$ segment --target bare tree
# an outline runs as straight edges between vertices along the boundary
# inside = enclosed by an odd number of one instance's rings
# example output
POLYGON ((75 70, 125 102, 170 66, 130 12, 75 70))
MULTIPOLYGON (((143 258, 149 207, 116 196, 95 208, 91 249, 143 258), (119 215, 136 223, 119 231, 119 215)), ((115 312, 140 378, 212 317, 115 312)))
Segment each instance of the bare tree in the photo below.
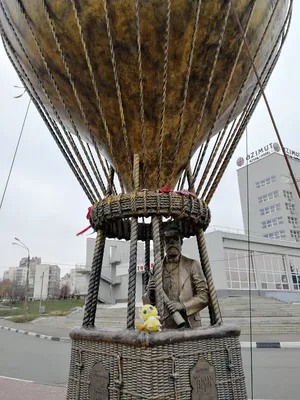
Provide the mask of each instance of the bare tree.
POLYGON ((65 284, 61 287, 60 292, 60 297, 61 299, 65 299, 70 297, 70 291, 71 293, 69 285, 65 284))
POLYGON ((11 280, 7 279, 1 282, 1 294, 2 298, 10 300, 11 304, 15 298, 15 286, 13 282, 11 280))

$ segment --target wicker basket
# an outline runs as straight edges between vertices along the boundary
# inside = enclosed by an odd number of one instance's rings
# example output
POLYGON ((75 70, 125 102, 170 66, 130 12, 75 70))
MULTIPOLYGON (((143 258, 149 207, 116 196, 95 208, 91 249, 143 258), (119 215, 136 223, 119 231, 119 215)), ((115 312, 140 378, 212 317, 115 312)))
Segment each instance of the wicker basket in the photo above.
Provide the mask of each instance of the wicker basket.
POLYGON ((247 400, 247 396, 243 371, 240 345, 238 337, 240 333, 237 327, 221 325, 216 327, 178 331, 171 330, 152 334, 126 330, 118 332, 112 332, 96 330, 76 329, 71 332, 72 344, 71 362, 67 400, 131 400, 136 399, 169 400, 173 399, 180 400, 247 400), (199 361, 202 365, 202 372, 194 378, 193 369, 199 361), (103 376, 103 370, 107 372, 107 376, 103 376), (208 365, 203 370, 203 363, 208 365))

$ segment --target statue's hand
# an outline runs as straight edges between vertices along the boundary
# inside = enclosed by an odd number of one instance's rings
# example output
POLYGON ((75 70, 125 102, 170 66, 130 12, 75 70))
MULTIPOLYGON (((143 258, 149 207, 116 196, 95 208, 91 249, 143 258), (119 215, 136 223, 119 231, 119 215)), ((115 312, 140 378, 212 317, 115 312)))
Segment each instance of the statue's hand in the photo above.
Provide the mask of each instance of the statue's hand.
POLYGON ((181 311, 185 308, 184 307, 182 303, 173 301, 169 301, 167 304, 167 306, 169 310, 171 313, 175 313, 177 311, 181 311))
POLYGON ((148 284, 148 286, 147 290, 155 290, 156 288, 155 282, 154 279, 151 279, 148 284))

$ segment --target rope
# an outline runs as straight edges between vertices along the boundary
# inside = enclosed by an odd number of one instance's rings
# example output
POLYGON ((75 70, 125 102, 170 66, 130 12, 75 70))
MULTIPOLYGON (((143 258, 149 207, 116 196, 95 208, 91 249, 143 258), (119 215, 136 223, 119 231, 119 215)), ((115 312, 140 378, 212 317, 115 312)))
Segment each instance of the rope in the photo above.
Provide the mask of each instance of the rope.
MULTIPOLYGON (((78 166, 64 139, 55 122, 51 119, 40 98, 34 87, 30 83, 30 89, 26 82, 30 82, 30 81, 23 67, 19 60, 17 55, 14 50, 11 46, 1 24, 0 24, 3 41, 6 52, 20 79, 26 89, 31 95, 32 100, 39 112, 46 125, 55 141, 69 165, 72 171, 83 189, 89 200, 93 204, 95 201, 94 196, 89 185, 78 166), (9 49, 15 58, 15 62, 13 59, 8 50, 9 49), (51 125, 49 121, 51 121, 53 128, 51 125), (25 82, 24 76, 27 80, 25 82), (32 91, 34 95, 31 93, 32 91), (19 68, 21 71, 20 73, 19 68)), ((0 6, 3 11, 1 0, 0 2, 0 6)))
MULTIPOLYGON (((46 18, 48 22, 62 62, 64 66, 69 82, 71 86, 82 117, 85 124, 91 136, 93 135, 87 118, 84 112, 82 104, 80 99, 73 79, 67 62, 63 51, 59 41, 53 21, 51 17, 51 13, 47 4, 45 0, 42 0, 46 18)), ((33 36, 40 55, 53 85, 56 91, 59 96, 71 123, 76 134, 82 149, 99 184, 101 186, 97 173, 81 138, 71 114, 70 110, 68 109, 52 74, 38 42, 36 36, 26 15, 24 11, 23 12, 24 16, 27 23, 33 36)), ((91 183, 93 187, 98 198, 101 199, 101 196, 92 178, 90 176, 91 183)), ((19 4, 20 0, 17 0, 19 4)))
MULTIPOLYGON (((231 6, 229 1, 228 3, 223 24, 221 31, 215 56, 211 71, 206 90, 202 107, 197 123, 197 126, 194 135, 189 155, 189 159, 191 158, 194 148, 196 140, 197 139, 202 122, 210 91, 217 63, 222 45, 230 10, 231 6)), ((202 163, 202 156, 197 163, 197 170, 196 168, 193 174, 192 185, 194 185, 202 163)), ((200 156, 200 151, 199 154, 200 156)))
MULTIPOLYGON (((135 311, 136 289, 137 260, 137 250, 138 228, 138 218, 132 216, 131 221, 131 228, 130 251, 129 269, 128 290, 128 294, 127 317, 127 329, 131 329, 131 330, 135 328, 135 311)), ((134 169, 133 167, 134 175, 134 190, 137 191, 139 190, 139 157, 136 153, 134 156, 134 169)))
POLYGON ((106 193, 106 196, 110 196, 112 193, 114 177, 114 170, 112 166, 111 166, 109 170, 109 174, 108 185, 106 193))
MULTIPOLYGON (((180 141, 182 133, 183 125, 183 117, 185 109, 187 99, 189 83, 190 79, 192 65, 197 34, 202 0, 198 0, 195 19, 194 23, 192 39, 190 49, 187 72, 184 89, 184 93, 183 100, 181 108, 177 134, 175 141, 175 145, 174 160, 176 160, 179 151, 180 141)), ((170 179, 170 182, 172 182, 174 177, 176 164, 174 161, 172 171, 170 179)))
MULTIPOLYGON (((210 176, 208 183, 205 188, 201 197, 204 198, 207 193, 210 184, 215 176, 218 166, 222 161, 225 155, 225 152, 228 147, 229 142, 231 141, 228 136, 225 146, 224 146, 217 162, 210 176)), ((237 96, 234 104, 228 117, 224 130, 227 129, 228 126, 231 120, 231 118, 235 110, 246 83, 247 82, 251 72, 251 65, 248 70, 248 72, 240 88, 239 92, 237 96)), ((255 53, 254 58, 255 61, 260 49, 265 37, 272 20, 277 8, 279 2, 278 0, 272 12, 266 27, 260 41, 255 53)), ((217 147, 218 149, 221 143, 222 142, 219 142, 217 147)), ((222 136, 222 141, 224 136, 225 132, 222 136)), ((230 135, 232 131, 232 128, 229 134, 230 135)))
MULTIPOLYGON (((205 154, 208 146, 216 123, 220 115, 222 107, 228 92, 231 82, 233 76, 235 71, 236 66, 240 56, 241 51, 245 42, 241 41, 233 66, 232 66, 230 74, 225 86, 221 99, 219 103, 215 118, 212 126, 208 135, 203 153, 203 158, 205 154)), ((196 194, 198 195, 205 180, 209 171, 211 164, 207 165, 203 174, 200 182, 197 189, 196 194)), ((248 17, 246 25, 246 33, 248 30, 251 18, 253 14, 254 9, 256 2, 252 2, 251 10, 248 17)), ((232 4, 231 2, 230 0, 230 4, 232 4)))
POLYGON ((167 5, 167 16, 166 23, 165 40, 164 63, 163 77, 162 98, 162 106, 160 122, 159 145, 159 156, 158 171, 158 175, 157 186, 160 187, 162 186, 161 177, 162 162, 163 156, 163 152, 164 128, 165 117, 166 101, 167 84, 168 70, 168 62, 169 40, 170 23, 171 7, 171 0, 168 0, 167 5))
POLYGON ((128 135, 125 119, 122 99, 121 90, 119 82, 117 66, 115 56, 112 36, 111 31, 110 24, 107 7, 107 0, 103 0, 105 15, 107 31, 110 47, 112 64, 114 75, 115 82, 118 101, 122 127, 123 137, 124 135, 124 141, 128 156, 127 161, 129 165, 129 169, 132 173, 132 167, 131 154, 129 146, 128 135))
POLYGON ((144 284, 144 289, 146 292, 148 284, 150 275, 150 225, 144 223, 145 235, 146 238, 145 243, 145 265, 144 284))
POLYGON ((197 176, 198 176, 201 165, 200 162, 202 155, 203 150, 204 148, 204 144, 202 144, 199 149, 198 155, 197 158, 194 169, 192 176, 192 183, 194 186, 197 176))
POLYGON ((162 272, 162 266, 160 265, 161 261, 161 247, 160 240, 161 242, 160 233, 160 220, 158 216, 152 216, 152 231, 154 250, 154 271, 155 289, 156 287, 155 294, 155 301, 159 316, 163 319, 164 313, 164 299, 163 295, 162 272))
MULTIPOLYGON (((251 102, 258 87, 258 82, 249 98, 248 103, 244 110, 246 110, 249 104, 248 112, 245 111, 241 117, 238 124, 238 129, 236 134, 221 166, 219 169, 218 173, 212 184, 209 192, 204 201, 208 204, 210 201, 215 191, 234 152, 246 126, 250 119, 259 100, 261 96, 261 91, 257 94, 255 99, 251 102)), ((265 87, 275 66, 277 62, 286 38, 287 33, 289 29, 291 18, 292 6, 292 2, 288 12, 282 29, 273 48, 271 53, 267 61, 261 74, 261 77, 263 77, 266 71, 270 61, 277 46, 281 38, 281 43, 275 57, 270 66, 264 79, 263 83, 263 87, 265 87), (285 28, 286 30, 286 35, 283 34, 285 28)))
POLYGON ((83 322, 83 328, 95 328, 95 318, 97 309, 97 305, 99 289, 101 276, 102 268, 103 257, 105 245, 105 230, 99 230, 97 234, 94 253, 92 266, 90 278, 89 282, 88 293, 86 298, 85 307, 83 322))
POLYGON ((89 144, 87 142, 87 146, 89 153, 91 159, 95 169, 96 172, 97 170, 97 178, 100 183, 100 187, 103 194, 105 197, 105 186, 101 176, 100 172, 96 163, 94 157, 90 148, 89 144))
POLYGON ((263 86, 261 82, 260 78, 250 51, 249 44, 237 13, 233 2, 233 9, 237 24, 238 24, 248 55, 260 89, 269 115, 274 129, 278 140, 282 149, 285 160, 293 181, 296 190, 299 198, 300 198, 300 189, 298 185, 294 174, 288 158, 279 132, 272 112, 265 94, 263 86))
MULTIPOLYGON (((38 74, 35 69, 21 41, 20 40, 18 35, 9 17, 1 0, 0 1, 0 6, 7 21, 14 34, 15 37, 29 64, 34 74, 40 85, 44 95, 48 101, 51 108, 56 117, 60 123, 67 137, 68 134, 58 114, 41 81, 38 74)), ((91 181, 90 175, 84 164, 78 151, 76 147, 72 150, 74 150, 80 162, 83 167, 88 178, 91 181)), ((18 56, 16 55, 16 60, 18 60, 18 64, 20 68, 30 83, 30 81, 24 69, 18 59, 18 56)), ((95 198, 90 187, 87 188, 91 194, 92 202, 95 203, 95 198)), ((26 16, 20 7, 20 11, 26 20, 26 16)), ((37 98, 39 98, 33 86, 31 85, 32 89, 36 94, 37 98)), ((13 48, 11 51, 16 54, 13 48)), ((42 104, 41 100, 39 99, 40 104, 42 104)), ((6 39, 8 44, 10 42, 6 39)), ((49 114, 45 111, 46 115, 49 114)), ((19 7, 21 5, 18 3, 19 7)), ((12 47, 9 45, 10 49, 12 47)), ((89 186, 87 182, 87 186, 89 186)), ((5 33, 4 34, 6 37, 5 33)))
POLYGON ((2 208, 2 207, 6 193, 10 178, 14 165, 20 142, 21 140, 28 114, 31 102, 31 99, 29 99, 29 100, 25 114, 22 125, 17 143, 12 161, 8 176, 6 182, 5 186, 1 200, 0 207, 0 211, 2 208))
POLYGON ((211 325, 219 324, 222 323, 222 320, 220 308, 215 288, 211 271, 208 254, 205 242, 204 231, 201 229, 197 231, 196 236, 201 263, 204 275, 206 279, 209 293, 210 300, 209 309, 210 315, 211 325))
MULTIPOLYGON (((77 25, 80 35, 80 37, 88 68, 92 84, 96 97, 98 110, 102 120, 104 129, 106 136, 107 141, 109 150, 112 158, 112 161, 116 170, 117 174, 119 173, 117 164, 115 160, 113 147, 112 142, 111 134, 109 131, 104 111, 100 96, 99 90, 97 85, 97 81, 92 67, 91 60, 89 55, 83 33, 78 11, 75 0, 69 0, 71 1, 77 25)), ((103 162, 100 155, 98 155, 101 164, 101 166, 103 162)), ((97 146, 96 147, 97 150, 97 146)), ((108 180, 108 176, 107 177, 108 180)))
POLYGON ((136 25, 137 39, 138 61, 139 78, 140 100, 140 106, 141 128, 142 150, 142 155, 143 161, 142 159, 143 171, 143 187, 145 188, 147 187, 146 172, 147 171, 146 164, 146 153, 145 130, 145 119, 144 106, 143 83, 142 57, 141 50, 140 27, 140 17, 139 13, 140 5, 140 0, 136 0, 135 6, 136 8, 136 25))

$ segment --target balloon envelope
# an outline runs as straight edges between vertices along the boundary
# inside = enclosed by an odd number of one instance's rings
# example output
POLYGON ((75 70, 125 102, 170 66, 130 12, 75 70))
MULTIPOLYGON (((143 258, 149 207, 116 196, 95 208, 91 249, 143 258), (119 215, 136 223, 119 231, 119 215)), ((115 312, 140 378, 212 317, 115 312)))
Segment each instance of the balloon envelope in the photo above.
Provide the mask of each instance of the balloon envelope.
MULTIPOLYGON (((142 187, 153 189, 168 184, 173 188, 180 173, 187 165, 195 150, 211 136, 218 132, 242 111, 256 83, 255 74, 250 70, 251 65, 233 14, 228 8, 229 2, 222 0, 189 1, 185 0, 103 0, 46 0, 1 0, 0 15, 3 37, 13 58, 20 61, 26 72, 26 77, 34 87, 39 99, 55 119, 72 133, 80 135, 84 140, 97 146, 113 165, 128 190, 132 189, 132 162, 134 153, 138 153, 142 162, 142 187)), ((255 62, 258 72, 262 71, 283 25, 289 0, 240 0, 234 2, 242 24, 247 33, 252 55, 259 49, 255 62)))

